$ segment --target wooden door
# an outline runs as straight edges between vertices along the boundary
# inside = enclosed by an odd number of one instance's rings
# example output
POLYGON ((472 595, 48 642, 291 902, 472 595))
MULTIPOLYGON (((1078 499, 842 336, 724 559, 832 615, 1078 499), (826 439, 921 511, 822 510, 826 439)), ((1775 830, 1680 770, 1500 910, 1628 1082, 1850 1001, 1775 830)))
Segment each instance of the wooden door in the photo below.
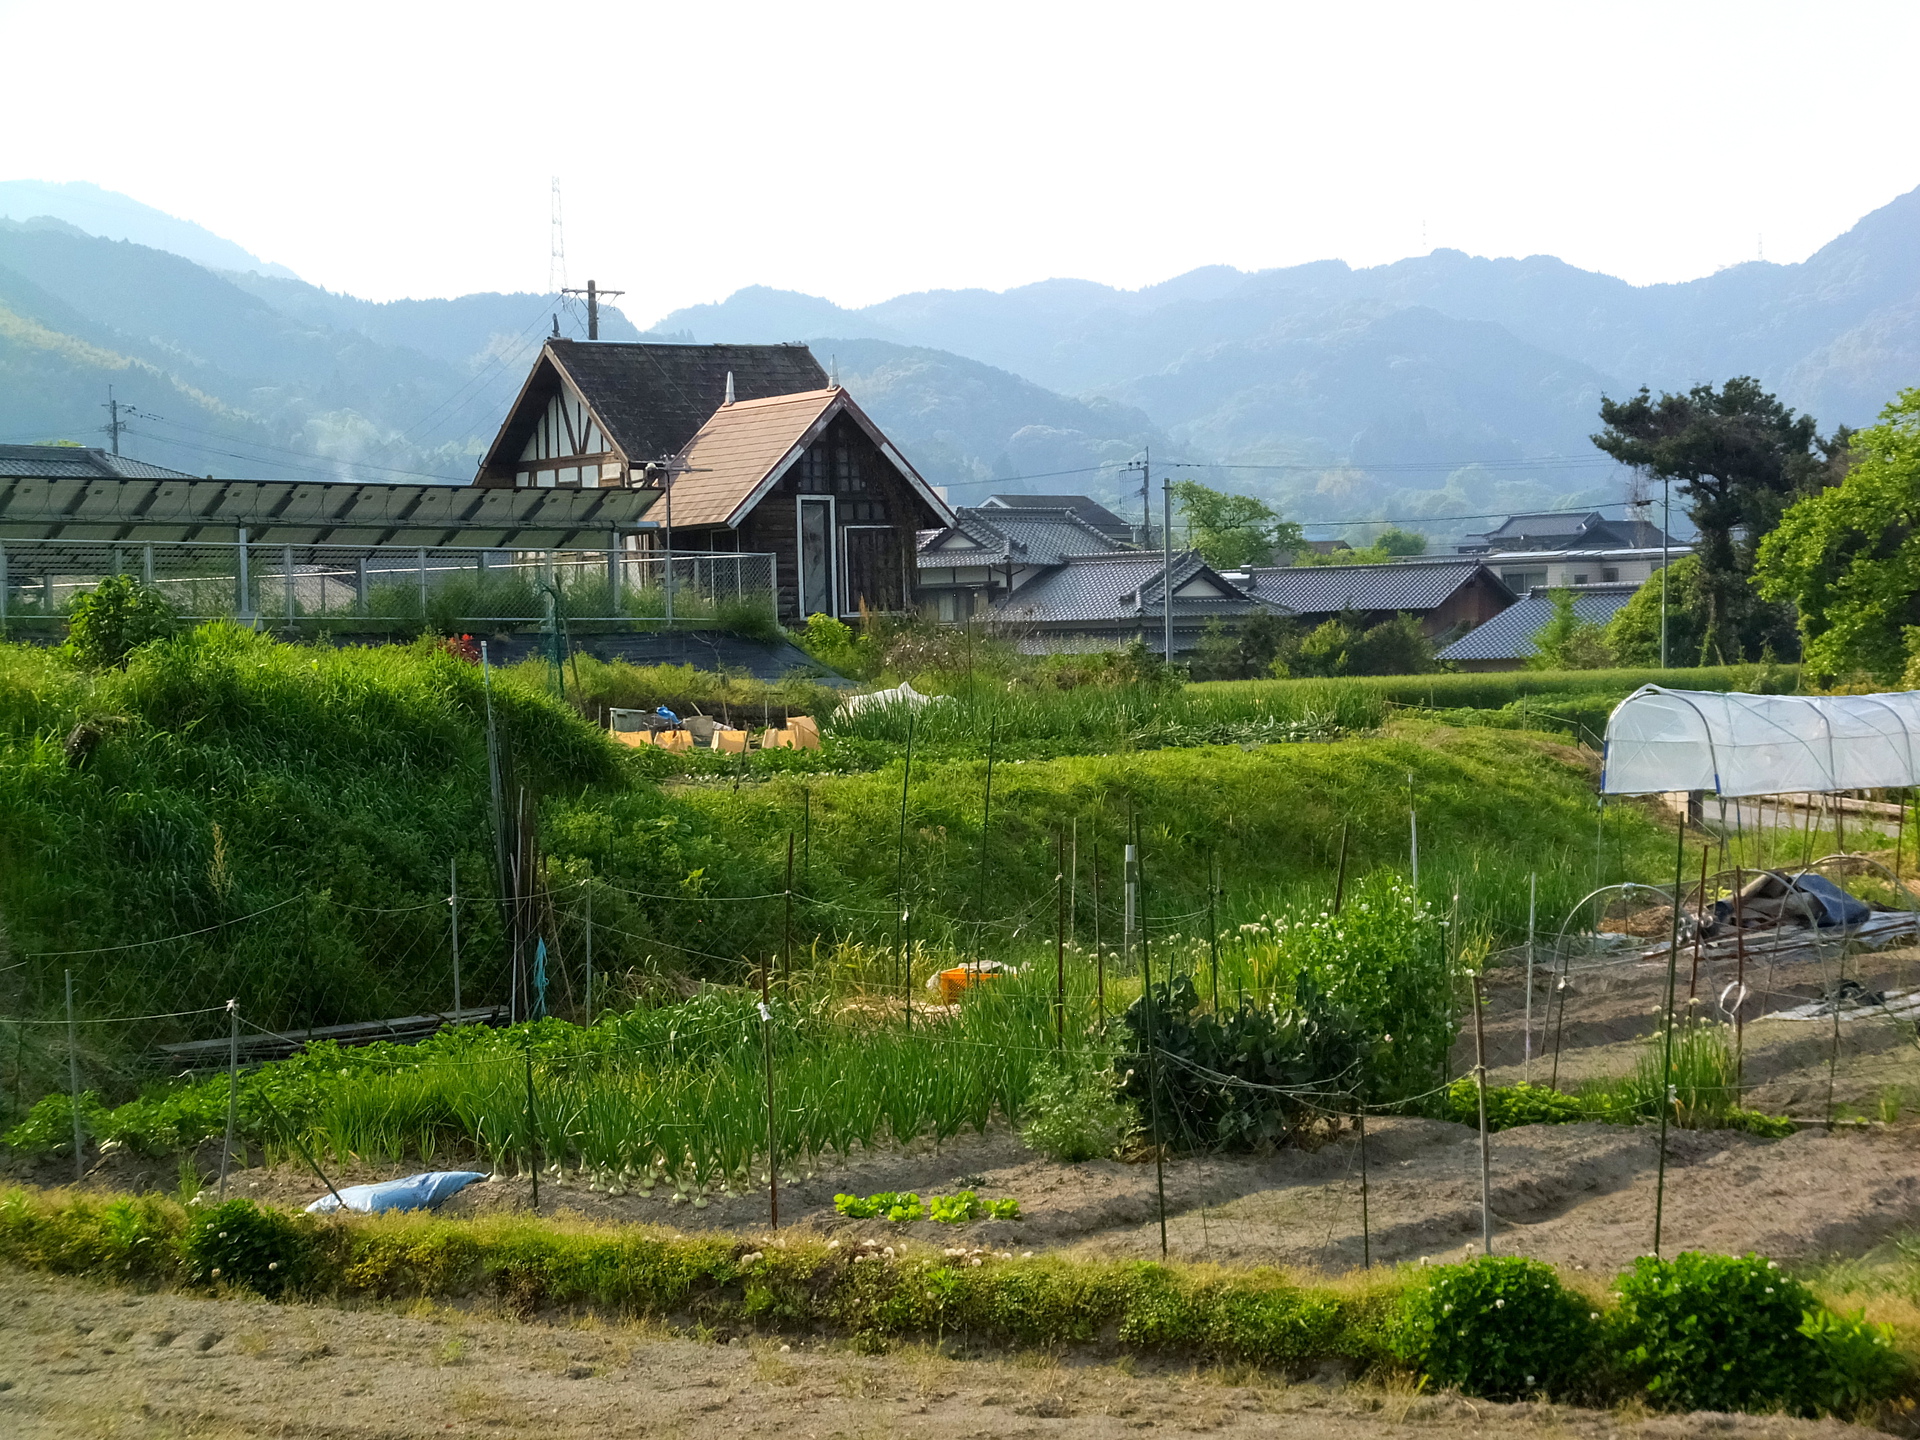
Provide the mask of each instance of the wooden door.
POLYGON ((904 558, 898 534, 891 526, 848 526, 843 530, 846 582, 846 614, 858 613, 863 607, 870 611, 900 612, 906 609, 904 558))

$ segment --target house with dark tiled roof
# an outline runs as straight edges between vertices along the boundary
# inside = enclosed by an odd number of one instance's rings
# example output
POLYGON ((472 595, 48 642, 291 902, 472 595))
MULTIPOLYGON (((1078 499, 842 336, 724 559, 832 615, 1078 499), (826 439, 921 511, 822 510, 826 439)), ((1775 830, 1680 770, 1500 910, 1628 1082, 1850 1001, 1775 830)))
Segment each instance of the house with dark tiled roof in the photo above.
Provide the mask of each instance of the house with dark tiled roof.
POLYGON ((950 523, 953 512, 847 393, 829 379, 805 345, 624 344, 554 338, 546 343, 480 465, 474 484, 483 488, 633 488, 656 495, 646 513, 656 528, 632 538, 634 548, 691 552, 753 552, 773 555, 779 614, 786 619, 908 609, 916 602, 916 544, 920 531, 950 523))
POLYGON ((1109 512, 1082 497, 1046 497, 1063 502, 1057 505, 980 506, 956 509, 952 524, 921 535, 917 562, 922 606, 933 618, 956 623, 983 612, 1018 592, 1039 576, 1063 564, 1068 557, 1105 554, 1135 548, 1086 516, 1078 501, 1113 520, 1109 512))
POLYGON ((1297 617, 1307 627, 1350 611, 1361 624, 1375 625, 1403 613, 1418 616, 1425 634, 1436 638, 1466 631, 1484 624, 1513 604, 1516 597, 1499 576, 1475 558, 1407 559, 1375 564, 1260 567, 1228 575, 1264 605, 1297 617))
POLYGON ((1457 548, 1459 555, 1476 557, 1496 572, 1518 596, 1540 588, 1566 588, 1643 583, 1667 564, 1691 552, 1691 545, 1638 518, 1612 520, 1595 511, 1516 514, 1488 533, 1462 537, 1457 548))
MULTIPOLYGON (((1489 672, 1521 669, 1538 653, 1535 638, 1554 616, 1553 591, 1534 589, 1496 616, 1440 650, 1437 657, 1464 672, 1489 672)), ((1565 587, 1578 620, 1605 626, 1639 589, 1633 582, 1565 587)))
POLYGON ((1117 545, 1131 545, 1139 539, 1139 529, 1087 496, 1069 495, 994 494, 987 497, 978 508, 1016 512, 1035 510, 1067 511, 1117 545))
POLYGON ((1062 555, 1058 563, 1039 571, 1011 594, 985 608, 984 616, 1013 637, 1016 646, 1030 653, 1085 652, 1116 648, 1139 638, 1155 651, 1163 646, 1170 598, 1173 653, 1192 653, 1212 621, 1234 629, 1250 615, 1273 609, 1191 551, 1174 552, 1169 566, 1160 551, 1131 549, 1062 555))

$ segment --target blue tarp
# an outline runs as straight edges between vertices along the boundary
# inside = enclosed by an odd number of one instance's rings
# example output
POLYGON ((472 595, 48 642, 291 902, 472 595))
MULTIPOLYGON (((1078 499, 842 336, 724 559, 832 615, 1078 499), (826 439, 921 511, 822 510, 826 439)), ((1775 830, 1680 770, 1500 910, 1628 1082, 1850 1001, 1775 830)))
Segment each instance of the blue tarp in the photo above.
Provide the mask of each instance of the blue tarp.
POLYGON ((1794 888, 1813 896, 1821 905, 1824 915, 1820 923, 1824 925, 1854 925, 1865 921, 1872 913, 1870 907, 1821 875, 1808 873, 1800 875, 1793 880, 1794 888))
POLYGON ((422 1173, 386 1182, 353 1186, 340 1189, 338 1202, 331 1192, 306 1207, 309 1212, 324 1213, 340 1210, 343 1201, 347 1209, 364 1213, 381 1213, 392 1210, 431 1209, 467 1186, 486 1177, 482 1172, 439 1171, 422 1173))

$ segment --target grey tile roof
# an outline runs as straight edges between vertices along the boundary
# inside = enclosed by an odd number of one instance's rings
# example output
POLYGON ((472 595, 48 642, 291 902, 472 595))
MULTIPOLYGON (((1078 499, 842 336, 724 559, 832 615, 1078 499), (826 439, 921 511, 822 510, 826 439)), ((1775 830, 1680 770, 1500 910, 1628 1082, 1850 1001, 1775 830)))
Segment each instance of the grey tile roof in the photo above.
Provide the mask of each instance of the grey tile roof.
POLYGON ((1478 553, 1489 550, 1518 550, 1658 547, 1663 541, 1660 527, 1636 518, 1609 519, 1594 511, 1582 512, 1539 512, 1511 516, 1498 527, 1484 534, 1462 536, 1457 553, 1478 553))
MULTIPOLYGON (((1426 612, 1437 608, 1486 568, 1475 559, 1414 560, 1376 564, 1256 568, 1248 572, 1250 587, 1257 599, 1299 614, 1331 614, 1347 609, 1365 612, 1426 612)), ((1499 577, 1486 570, 1489 581, 1500 586, 1499 577)))
POLYGON ((114 455, 104 449, 54 445, 0 445, 0 478, 192 479, 197 477, 127 457, 114 455))
MULTIPOLYGON (((1536 654, 1534 637, 1552 617, 1555 610, 1549 593, 1537 589, 1438 653, 1438 659, 1454 661, 1524 660, 1536 654)), ((1605 625, 1627 602, 1639 587, 1626 583, 1577 589, 1572 592, 1574 610, 1579 619, 1605 625)))
POLYGON ((1047 495, 995 494, 987 497, 979 508, 1016 510, 1039 509, 1068 511, 1112 538, 1129 541, 1133 534, 1133 526, 1089 497, 1081 495, 1047 495))
MULTIPOLYGON (((995 619, 1031 624, 1081 625, 1117 622, 1160 613, 1161 599, 1162 556, 1154 552, 1118 551, 1101 554, 1068 557, 1062 564, 1025 585, 992 608, 995 619)), ((1172 560, 1175 617, 1239 616, 1264 608, 1242 590, 1206 565, 1195 552, 1176 552, 1172 560), (1178 590, 1197 578, 1222 592, 1220 598, 1181 597, 1178 590)))
POLYGON ((954 527, 926 533, 920 544, 918 563, 921 569, 944 568, 959 565, 1056 565, 1068 556, 1110 553, 1117 549, 1114 541, 1075 513, 1061 509, 1024 508, 1018 511, 970 507, 957 510, 954 527), (941 548, 942 541, 957 531, 974 542, 973 547, 941 548))

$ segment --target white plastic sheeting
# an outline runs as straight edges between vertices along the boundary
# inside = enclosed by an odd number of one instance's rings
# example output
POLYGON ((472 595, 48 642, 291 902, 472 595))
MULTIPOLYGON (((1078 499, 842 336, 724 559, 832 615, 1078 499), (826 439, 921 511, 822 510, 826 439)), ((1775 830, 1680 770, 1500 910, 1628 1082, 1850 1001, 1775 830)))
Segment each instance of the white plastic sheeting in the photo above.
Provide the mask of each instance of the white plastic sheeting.
POLYGON ((1676 690, 1647 685, 1620 703, 1608 721, 1601 790, 1608 795, 1707 790, 1726 797, 1910 786, 1920 782, 1920 691, 1857 696, 1779 696, 1676 690))

